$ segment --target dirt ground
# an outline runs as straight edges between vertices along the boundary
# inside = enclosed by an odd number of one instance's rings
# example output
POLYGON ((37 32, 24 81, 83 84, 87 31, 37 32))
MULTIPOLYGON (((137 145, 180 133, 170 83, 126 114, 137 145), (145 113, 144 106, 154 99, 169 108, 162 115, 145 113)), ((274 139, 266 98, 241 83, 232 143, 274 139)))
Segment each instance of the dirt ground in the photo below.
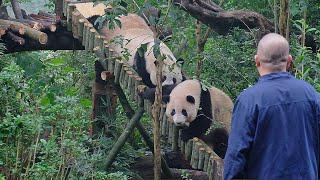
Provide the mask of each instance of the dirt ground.
MULTIPOLYGON (((204 172, 197 170, 192 169, 188 161, 185 160, 183 156, 180 152, 174 152, 170 151, 172 152, 166 152, 164 157, 173 174, 173 177, 169 178, 165 178, 163 174, 161 179, 166 180, 179 180, 183 179, 181 173, 183 171, 184 171, 186 175, 187 173, 188 179, 197 180, 205 180, 209 179, 207 175, 204 172)), ((146 155, 141 157, 137 159, 137 162, 132 165, 131 164, 130 170, 138 174, 142 179, 147 180, 153 180, 154 178, 153 161, 153 157, 151 153, 147 153, 146 155)))

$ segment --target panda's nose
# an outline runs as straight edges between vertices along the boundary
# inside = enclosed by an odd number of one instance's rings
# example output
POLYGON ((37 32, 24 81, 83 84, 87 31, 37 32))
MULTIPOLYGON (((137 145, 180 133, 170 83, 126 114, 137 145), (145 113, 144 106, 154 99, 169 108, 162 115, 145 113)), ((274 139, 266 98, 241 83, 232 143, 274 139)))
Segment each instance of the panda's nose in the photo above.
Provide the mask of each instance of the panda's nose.
POLYGON ((177 122, 175 124, 178 126, 180 126, 184 123, 180 122, 177 122))

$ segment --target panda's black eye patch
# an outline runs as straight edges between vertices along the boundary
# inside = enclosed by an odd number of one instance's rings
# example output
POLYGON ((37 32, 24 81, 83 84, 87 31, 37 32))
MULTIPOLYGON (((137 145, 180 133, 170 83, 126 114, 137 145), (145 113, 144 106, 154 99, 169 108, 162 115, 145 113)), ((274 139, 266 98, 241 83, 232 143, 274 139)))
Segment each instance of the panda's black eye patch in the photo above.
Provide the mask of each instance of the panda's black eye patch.
POLYGON ((175 113, 175 109, 173 109, 171 113, 171 116, 174 116, 176 112, 175 113))
POLYGON ((184 109, 183 108, 182 113, 184 116, 188 116, 188 114, 186 110, 184 109))
POLYGON ((175 85, 177 81, 176 78, 173 78, 173 82, 175 85))
POLYGON ((165 76, 162 77, 162 82, 164 82, 165 81, 167 77, 165 76))

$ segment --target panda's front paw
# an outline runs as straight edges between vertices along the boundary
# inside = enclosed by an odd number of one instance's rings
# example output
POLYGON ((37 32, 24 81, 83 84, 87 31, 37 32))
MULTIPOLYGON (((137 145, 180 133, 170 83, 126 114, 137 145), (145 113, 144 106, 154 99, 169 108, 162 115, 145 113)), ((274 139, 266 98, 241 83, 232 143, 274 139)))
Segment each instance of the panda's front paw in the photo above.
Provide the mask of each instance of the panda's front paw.
POLYGON ((193 136, 191 134, 184 130, 182 130, 182 132, 180 136, 181 140, 185 141, 189 141, 188 140, 193 138, 193 136))

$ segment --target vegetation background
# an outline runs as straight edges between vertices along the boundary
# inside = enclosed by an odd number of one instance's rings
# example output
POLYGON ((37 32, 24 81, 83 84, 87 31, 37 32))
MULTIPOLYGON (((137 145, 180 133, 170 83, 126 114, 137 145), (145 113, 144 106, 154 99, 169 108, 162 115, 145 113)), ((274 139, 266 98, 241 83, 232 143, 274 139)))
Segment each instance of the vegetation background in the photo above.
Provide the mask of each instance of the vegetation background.
MULTIPOLYGON (((39 51, 1 55, 0 62, 0 179, 113 179, 128 179, 137 176, 127 168, 135 159, 146 151, 144 143, 138 133, 134 132, 130 142, 125 145, 112 168, 106 172, 101 169, 101 163, 114 142, 121 133, 127 120, 121 107, 117 107, 117 118, 102 116, 98 118, 107 124, 105 131, 109 137, 102 135, 94 139, 90 137, 88 131, 90 123, 91 103, 91 87, 94 76, 93 67, 95 59, 92 55, 79 51, 39 51)), ((149 2, 129 0, 128 4, 131 12, 137 12, 152 5, 169 14, 164 24, 172 28, 173 38, 167 44, 174 50, 183 40, 188 40, 187 47, 180 56, 186 60, 184 69, 189 77, 196 76, 196 68, 199 55, 203 57, 204 63, 200 78, 206 85, 213 85, 223 90, 234 99, 241 91, 254 84, 258 76, 254 64, 253 57, 255 53, 257 30, 253 29, 247 31, 236 29, 223 36, 211 31, 203 52, 199 54, 197 50, 195 19, 185 12, 173 6, 162 0, 153 0, 149 2)), ((316 0, 291 0, 291 52, 294 57, 294 68, 291 73, 298 78, 308 81, 320 92, 320 54, 300 45, 300 35, 302 31, 314 37, 319 47, 320 16, 320 2, 316 0), (307 11, 307 18, 303 21, 302 14, 307 11)), ((247 9, 261 13, 269 19, 274 21, 273 8, 273 1, 269 0, 242 1, 238 0, 229 0, 224 2, 222 8, 232 10, 247 9)), ((53 10, 52 1, 26 0, 22 3, 28 13, 46 8, 53 10)), ((144 117, 142 121, 151 133, 151 123, 149 117, 144 117)), ((202 25, 201 30, 205 31, 206 27, 202 25)), ((0 50, 4 47, 0 45, 0 50)))

